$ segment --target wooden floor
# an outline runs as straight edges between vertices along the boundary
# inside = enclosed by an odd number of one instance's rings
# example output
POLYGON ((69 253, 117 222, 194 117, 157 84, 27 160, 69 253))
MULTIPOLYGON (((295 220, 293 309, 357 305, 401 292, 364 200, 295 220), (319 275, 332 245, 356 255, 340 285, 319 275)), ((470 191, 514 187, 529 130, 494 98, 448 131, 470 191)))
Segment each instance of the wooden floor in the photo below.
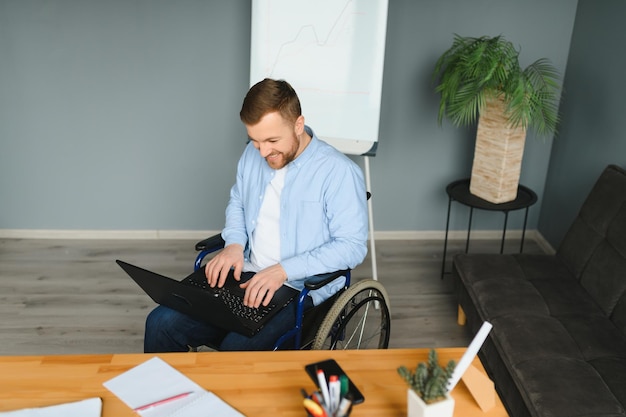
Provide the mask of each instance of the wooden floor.
MULTIPOLYGON (((144 318, 155 304, 115 263, 115 259, 121 259, 175 278, 182 278, 190 272, 193 265, 195 241, 173 240, 38 240, 0 239, 0 355, 107 353, 130 353, 142 351, 144 318)), ((442 240, 376 241, 379 281, 384 285, 390 296, 392 319, 390 348, 466 346, 471 339, 465 328, 456 324, 456 307, 450 273, 440 280, 443 244, 442 240)), ((498 252, 499 241, 478 240, 472 242, 471 252, 498 252)), ((371 263, 369 258, 353 272, 353 279, 371 278, 371 263)), ((464 250, 464 241, 450 241, 448 255, 464 250)), ((527 238, 524 252, 541 253, 539 245, 527 238)), ((512 240, 504 251, 517 249, 519 242, 512 240)), ((450 270, 449 260, 446 270, 450 270)))

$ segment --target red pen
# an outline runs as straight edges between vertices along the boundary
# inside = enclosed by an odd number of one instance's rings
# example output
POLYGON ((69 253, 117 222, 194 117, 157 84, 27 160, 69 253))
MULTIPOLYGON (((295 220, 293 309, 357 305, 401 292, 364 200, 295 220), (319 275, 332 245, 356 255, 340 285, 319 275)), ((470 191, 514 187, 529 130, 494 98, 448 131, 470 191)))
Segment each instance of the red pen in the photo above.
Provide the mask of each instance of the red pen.
POLYGON ((177 395, 160 400, 151 403, 135 408, 134 407, 134 411, 143 411, 147 409, 165 404, 184 398, 188 396, 194 392, 186 392, 177 395))

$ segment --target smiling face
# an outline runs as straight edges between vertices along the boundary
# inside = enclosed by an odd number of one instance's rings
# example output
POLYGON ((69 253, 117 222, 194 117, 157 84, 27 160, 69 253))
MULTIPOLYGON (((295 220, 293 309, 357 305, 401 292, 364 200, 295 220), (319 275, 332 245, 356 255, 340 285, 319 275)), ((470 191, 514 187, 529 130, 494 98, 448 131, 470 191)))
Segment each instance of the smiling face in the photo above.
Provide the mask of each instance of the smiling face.
POLYGON ((299 156, 309 143, 311 138, 304 130, 304 120, 303 116, 299 116, 294 123, 288 121, 282 117, 278 111, 265 114, 255 125, 245 125, 249 137, 255 147, 271 168, 276 169, 280 169, 284 167, 299 156))

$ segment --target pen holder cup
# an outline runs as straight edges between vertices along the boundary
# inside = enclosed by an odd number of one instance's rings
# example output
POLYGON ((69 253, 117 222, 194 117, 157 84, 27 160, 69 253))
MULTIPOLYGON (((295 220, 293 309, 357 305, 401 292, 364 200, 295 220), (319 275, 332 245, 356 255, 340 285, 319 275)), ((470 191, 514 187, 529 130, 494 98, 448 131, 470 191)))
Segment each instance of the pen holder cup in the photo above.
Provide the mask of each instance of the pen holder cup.
MULTIPOLYGON (((329 412, 325 405, 323 408, 319 405, 323 402, 315 401, 315 405, 311 404, 313 400, 309 400, 312 401, 305 405, 305 412, 308 417, 317 417, 321 416, 328 417, 349 417, 353 408, 354 404, 345 404, 345 406, 339 408, 333 412, 329 412)), ((305 404, 308 400, 305 400, 305 404)))
MULTIPOLYGON (((348 417, 350 416, 352 410, 352 406, 346 414, 343 414, 343 416, 348 417)), ((306 413, 307 417, 317 417, 307 411, 306 413)), ((334 416, 330 416, 328 417, 332 417, 334 416)))
POLYGON ((303 389, 300 390, 304 398, 304 409, 308 416, 315 417, 323 416, 326 417, 346 417, 350 416, 353 406, 364 402, 364 396, 354 384, 338 363, 333 359, 328 359, 305 365, 305 371, 319 389, 309 394, 303 389))

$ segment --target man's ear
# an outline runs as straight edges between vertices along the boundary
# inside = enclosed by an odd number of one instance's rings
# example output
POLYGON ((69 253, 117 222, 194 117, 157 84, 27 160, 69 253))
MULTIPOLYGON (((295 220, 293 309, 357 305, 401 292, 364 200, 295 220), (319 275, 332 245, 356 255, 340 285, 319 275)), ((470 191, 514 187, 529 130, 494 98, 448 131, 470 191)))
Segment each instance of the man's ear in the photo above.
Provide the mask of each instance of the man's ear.
POLYGON ((296 119, 294 128, 296 136, 297 136, 301 135, 304 131, 304 125, 305 125, 304 121, 304 117, 305 116, 301 115, 296 119))

